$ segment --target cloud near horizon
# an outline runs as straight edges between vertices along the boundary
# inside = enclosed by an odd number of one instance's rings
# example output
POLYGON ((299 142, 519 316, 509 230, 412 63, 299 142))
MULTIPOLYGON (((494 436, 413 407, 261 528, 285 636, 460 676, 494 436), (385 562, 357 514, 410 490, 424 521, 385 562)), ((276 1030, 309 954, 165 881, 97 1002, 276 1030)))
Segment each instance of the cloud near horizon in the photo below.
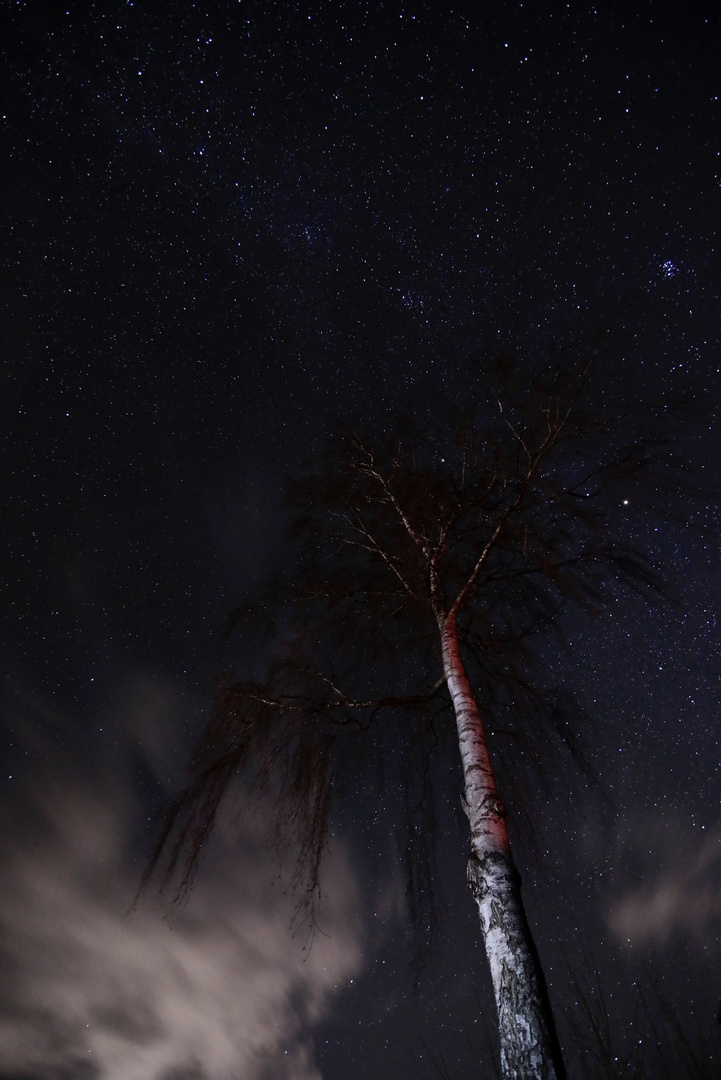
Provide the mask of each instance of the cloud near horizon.
POLYGON ((0 904, 0 956, 8 977, 0 994, 0 1075, 18 1075, 35 1080, 229 1080, 319 1080, 312 1044, 312 1026, 325 1015, 335 988, 346 984, 361 968, 362 927, 351 913, 358 910, 353 877, 340 849, 328 857, 322 927, 308 955, 288 931, 293 904, 272 882, 273 872, 259 838, 246 838, 204 870, 188 903, 166 920, 157 906, 142 902, 131 917, 126 914, 143 866, 130 852, 130 834, 138 809, 120 783, 114 795, 56 771, 32 792, 32 814, 19 821, 3 854, 6 868, 0 904))

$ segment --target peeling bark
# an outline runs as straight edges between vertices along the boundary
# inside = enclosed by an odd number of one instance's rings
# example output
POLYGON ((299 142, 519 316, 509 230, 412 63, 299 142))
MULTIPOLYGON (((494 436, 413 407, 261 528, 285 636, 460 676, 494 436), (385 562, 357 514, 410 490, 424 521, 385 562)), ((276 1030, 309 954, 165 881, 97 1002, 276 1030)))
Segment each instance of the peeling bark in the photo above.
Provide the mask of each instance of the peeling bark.
POLYGON ((509 855, 491 852, 481 859, 472 850, 468 864, 468 884, 477 903, 485 946, 490 966, 498 1014, 503 1077, 514 1080, 561 1080, 565 1075, 543 975, 522 904, 519 875, 509 855))
POLYGON ((464 776, 464 809, 470 822, 471 850, 468 865, 468 885, 477 903, 485 947, 490 967, 499 1021, 502 1072, 505 1080, 564 1080, 565 1074, 545 981, 522 903, 519 874, 514 865, 505 820, 506 813, 498 792, 481 716, 460 655, 455 614, 439 619, 445 675, 455 710, 464 776))

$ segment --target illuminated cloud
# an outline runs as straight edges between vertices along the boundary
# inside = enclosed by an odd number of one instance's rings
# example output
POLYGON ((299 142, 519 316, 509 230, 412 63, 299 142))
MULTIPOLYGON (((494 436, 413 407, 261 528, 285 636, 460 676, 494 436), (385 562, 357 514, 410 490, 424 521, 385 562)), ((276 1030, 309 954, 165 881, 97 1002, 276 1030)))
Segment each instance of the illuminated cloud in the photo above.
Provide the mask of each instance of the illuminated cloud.
POLYGON ((187 904, 166 921, 155 905, 143 903, 131 918, 125 915, 143 865, 128 855, 131 826, 137 811, 126 791, 96 791, 57 773, 35 791, 28 822, 19 821, 2 855, 6 867, 0 899, 1 961, 7 974, 0 996, 0 1072, 46 1080, 232 1080, 318 1080, 309 1032, 327 1010, 333 990, 359 972, 361 930, 349 923, 347 912, 357 910, 352 877, 340 851, 329 859, 328 898, 322 913, 322 930, 304 960, 303 941, 288 934, 292 904, 272 882, 272 869, 257 837, 216 852, 187 904))

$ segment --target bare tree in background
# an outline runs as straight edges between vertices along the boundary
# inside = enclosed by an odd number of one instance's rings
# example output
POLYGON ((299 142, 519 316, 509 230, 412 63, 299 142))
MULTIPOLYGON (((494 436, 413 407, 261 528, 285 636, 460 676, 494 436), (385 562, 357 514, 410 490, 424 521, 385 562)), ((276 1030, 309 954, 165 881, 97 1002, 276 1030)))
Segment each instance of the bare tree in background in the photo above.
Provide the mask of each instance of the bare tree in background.
POLYGON ((146 878, 164 858, 168 876, 180 866, 179 896, 188 889, 223 796, 240 776, 251 790, 273 792, 279 824, 293 832, 300 852, 296 874, 309 904, 319 893, 319 873, 342 756, 356 753, 357 740, 390 725, 397 740, 453 734, 461 751, 464 808, 470 826, 469 887, 477 905, 497 1005, 503 1075, 510 1080, 551 1080, 565 1075, 544 977, 526 917, 488 738, 501 711, 516 730, 527 730, 536 757, 556 753, 547 733, 550 720, 564 739, 572 730, 573 702, 548 689, 542 673, 534 675, 534 634, 559 632, 559 610, 569 599, 600 612, 621 584, 644 591, 658 584, 646 561, 623 543, 629 509, 642 498, 658 506, 666 503, 672 470, 666 438, 653 433, 654 418, 603 406, 604 394, 591 388, 591 368, 558 367, 532 379, 499 356, 488 375, 488 398, 452 427, 422 430, 409 422, 381 438, 349 431, 328 456, 288 488, 298 558, 292 570, 269 584, 262 602, 240 614, 265 632, 272 622, 281 641, 263 679, 222 682, 209 722, 192 755, 188 784, 172 804, 146 878), (454 724, 444 723, 440 707, 450 699, 454 724))

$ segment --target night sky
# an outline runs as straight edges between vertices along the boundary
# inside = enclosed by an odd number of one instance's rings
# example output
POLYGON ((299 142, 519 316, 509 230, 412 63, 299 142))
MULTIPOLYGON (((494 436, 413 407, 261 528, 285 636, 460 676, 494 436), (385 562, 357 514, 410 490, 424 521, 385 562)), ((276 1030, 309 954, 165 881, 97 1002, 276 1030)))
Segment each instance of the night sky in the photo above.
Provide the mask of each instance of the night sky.
POLYGON ((394 846, 393 797, 358 789, 336 821, 325 872, 321 930, 307 954, 303 932, 290 936, 289 865, 279 875, 269 855, 263 806, 236 831, 225 817, 188 905, 170 913, 153 891, 128 915, 164 803, 182 781, 185 757, 207 714, 217 672, 260 673, 266 652, 252 637, 221 642, 223 620, 263 577, 286 564, 282 485, 349 418, 382 433, 402 408, 422 416, 469 401, 479 388, 479 357, 502 347, 540 360, 554 344, 608 326, 619 336, 608 392, 628 397, 689 394, 704 411, 682 450, 710 493, 693 510, 697 531, 629 511, 629 533, 665 571, 675 602, 655 607, 628 597, 600 621, 569 617, 567 653, 548 654, 553 674, 579 693, 595 724, 584 733, 598 785, 570 773, 553 791, 531 794, 535 835, 514 834, 530 915, 567 1047, 583 1011, 576 981, 609 1008, 620 1058, 677 1012, 698 1044, 716 1037, 721 989, 721 823, 718 534, 721 265, 721 18, 715 4, 287 2, 14 2, 2 6, 2 383, 2 824, 0 1075, 6 1080, 336 1080, 492 1076, 493 1011, 475 910, 465 885, 466 828, 452 771, 436 837, 442 916, 418 973, 408 929, 405 881, 394 846))

